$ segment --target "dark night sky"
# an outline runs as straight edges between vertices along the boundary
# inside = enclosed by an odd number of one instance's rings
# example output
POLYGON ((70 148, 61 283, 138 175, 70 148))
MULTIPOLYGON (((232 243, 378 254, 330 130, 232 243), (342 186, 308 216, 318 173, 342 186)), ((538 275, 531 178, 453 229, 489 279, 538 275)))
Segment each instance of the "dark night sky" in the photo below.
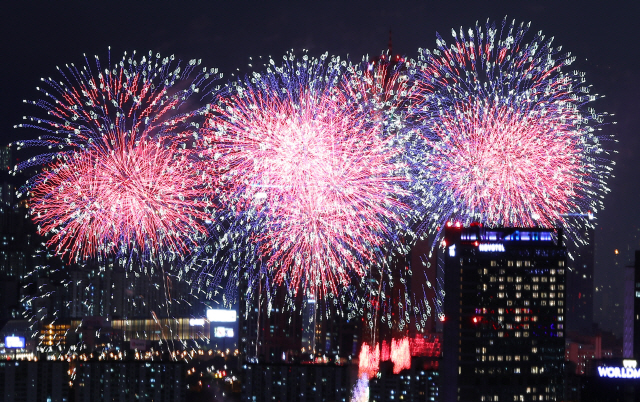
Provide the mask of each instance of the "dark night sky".
POLYGON ((610 125, 605 129, 618 137, 615 177, 610 180, 611 193, 605 199, 606 209, 597 215, 596 254, 596 286, 605 286, 607 298, 596 296, 596 320, 603 319, 604 327, 613 327, 609 303, 621 303, 622 267, 632 262, 634 249, 640 249, 640 210, 637 206, 640 194, 637 177, 640 167, 640 139, 636 131, 640 125, 638 96, 640 92, 638 31, 634 28, 640 19, 640 6, 627 2, 604 1, 494 2, 415 1, 268 2, 220 1, 196 2, 161 1, 149 2, 72 2, 4 1, 0 7, 2 36, 0 72, 0 131, 4 143, 38 134, 12 128, 25 116, 39 111, 22 104, 22 99, 38 99, 39 93, 35 89, 41 76, 56 76, 55 66, 71 62, 83 64, 82 54, 99 55, 106 62, 107 47, 111 46, 113 59, 118 61, 124 51, 153 51, 183 59, 201 58, 206 66, 219 68, 228 77, 237 67, 244 73, 250 57, 271 55, 278 58, 289 49, 309 49, 311 55, 319 55, 325 51, 358 60, 365 54, 376 54, 387 47, 389 29, 393 30, 393 52, 415 57, 418 47, 434 48, 436 30, 447 40, 452 28, 474 26, 476 20, 501 20, 505 15, 517 21, 531 21, 531 31, 541 30, 578 58, 572 68, 584 71, 595 92, 607 95, 593 105, 598 110, 616 114, 617 125, 610 125), (616 267, 613 251, 616 247, 622 252, 616 267))

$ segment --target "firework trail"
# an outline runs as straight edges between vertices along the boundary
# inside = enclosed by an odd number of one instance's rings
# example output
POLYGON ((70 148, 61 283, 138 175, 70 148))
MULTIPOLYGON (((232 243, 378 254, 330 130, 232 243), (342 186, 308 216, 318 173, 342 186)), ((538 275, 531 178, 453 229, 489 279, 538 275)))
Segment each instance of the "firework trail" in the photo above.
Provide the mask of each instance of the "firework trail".
POLYGON ((18 127, 33 127, 47 132, 37 139, 14 143, 15 148, 45 146, 56 151, 28 159, 15 167, 14 172, 41 165, 44 170, 31 178, 21 192, 28 194, 31 213, 42 235, 51 235, 48 242, 60 254, 77 261, 123 249, 125 253, 133 248, 138 255, 165 251, 177 253, 184 252, 207 233, 205 225, 211 214, 212 183, 205 172, 195 170, 192 145, 203 117, 201 109, 191 109, 192 100, 201 92, 210 92, 212 83, 218 76, 215 70, 200 70, 199 61, 191 60, 185 68, 173 62, 173 56, 162 58, 151 53, 136 60, 135 52, 112 67, 103 70, 96 56, 95 72, 89 62, 81 70, 72 64, 65 70, 58 68, 63 80, 42 79, 49 89, 37 88, 46 95, 44 100, 31 103, 45 110, 48 118, 31 117, 29 122, 18 127))
POLYGON ((376 89, 375 82, 359 76, 359 82, 347 80, 357 72, 353 65, 325 55, 318 59, 288 55, 280 68, 271 59, 264 74, 258 74, 230 85, 228 94, 213 104, 201 142, 208 158, 209 170, 216 172, 216 179, 224 189, 220 197, 245 225, 247 235, 257 246, 258 255, 263 263, 262 272, 271 274, 275 283, 286 283, 291 290, 304 289, 317 298, 339 294, 350 282, 352 276, 361 277, 384 256, 383 251, 404 229, 404 215, 411 211, 403 199, 410 195, 406 189, 406 164, 401 158, 402 148, 396 145, 403 139, 385 128, 386 119, 376 118, 362 100, 376 97, 367 87, 376 89))
MULTIPOLYGON (((610 173, 612 162, 602 142, 612 138, 598 133, 607 113, 600 114, 588 107, 589 103, 599 98, 584 81, 584 74, 569 69, 575 58, 552 46, 552 38, 546 39, 540 31, 527 43, 524 38, 529 26, 508 24, 504 20, 501 29, 487 23, 485 29, 476 24, 475 29, 452 31, 454 41, 450 46, 438 35, 436 51, 421 50, 416 69, 419 89, 416 99, 416 121, 420 119, 425 145, 423 168, 428 172, 423 176, 433 178, 425 184, 431 187, 441 205, 432 212, 430 231, 450 220, 460 220, 467 224, 475 221, 497 226, 568 226, 565 216, 587 216, 602 209, 602 196, 609 191, 605 182, 610 173)), ((590 225, 585 218, 582 225, 590 225)))

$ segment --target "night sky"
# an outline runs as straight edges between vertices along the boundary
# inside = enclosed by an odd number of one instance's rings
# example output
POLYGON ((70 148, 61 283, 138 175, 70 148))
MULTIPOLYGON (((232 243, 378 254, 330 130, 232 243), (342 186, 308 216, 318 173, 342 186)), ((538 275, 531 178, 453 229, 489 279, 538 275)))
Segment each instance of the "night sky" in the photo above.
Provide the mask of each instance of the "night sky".
POLYGON ((22 103, 23 99, 40 99, 36 87, 43 76, 57 77, 55 67, 69 63, 84 64, 83 53, 90 57, 97 54, 105 63, 110 45, 113 61, 119 61, 124 51, 160 52, 164 57, 174 53, 179 60, 202 59, 202 65, 219 68, 228 77, 239 69, 242 74, 248 72, 249 57, 272 56, 277 60, 288 50, 300 51, 307 48, 314 57, 326 52, 359 61, 364 54, 374 55, 387 48, 390 29, 393 33, 393 52, 415 58, 419 47, 434 49, 436 31, 450 42, 452 28, 468 28, 489 18, 500 22, 506 14, 510 20, 531 22, 531 34, 540 30, 578 58, 571 67, 584 72, 594 91, 607 97, 591 104, 596 110, 615 114, 616 125, 611 124, 604 129, 617 137, 614 177, 610 181, 611 192, 605 199, 606 209, 597 215, 595 284, 604 291, 595 293, 595 319, 621 335, 621 327, 614 325, 613 303, 622 303, 622 267, 633 263, 633 251, 640 248, 640 190, 638 179, 640 171, 640 116, 640 49, 637 26, 640 16, 640 6, 631 2, 596 1, 504 2, 403 1, 279 2, 214 1, 202 2, 99 2, 30 2, 4 1, 0 7, 1 50, 0 77, 0 131, 3 145, 13 140, 38 136, 38 132, 12 128, 26 115, 39 114, 39 110, 22 103), (621 250, 618 258, 614 254, 615 249, 621 250))

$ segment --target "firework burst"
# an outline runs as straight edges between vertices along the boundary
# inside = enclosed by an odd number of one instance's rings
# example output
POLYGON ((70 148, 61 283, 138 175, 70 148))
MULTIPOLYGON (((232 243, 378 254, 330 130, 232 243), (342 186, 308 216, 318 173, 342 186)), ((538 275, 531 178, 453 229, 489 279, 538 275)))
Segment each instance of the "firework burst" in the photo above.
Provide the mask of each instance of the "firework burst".
POLYGON ((37 88, 46 95, 44 100, 31 103, 47 111, 47 118, 32 117, 19 127, 35 127, 47 133, 37 139, 14 143, 15 148, 45 146, 56 151, 34 157, 16 166, 14 172, 34 166, 43 166, 44 170, 29 180, 22 192, 27 193, 32 214, 42 234, 51 235, 49 242, 60 253, 77 260, 108 253, 120 249, 133 249, 139 254, 158 251, 185 252, 187 247, 207 233, 203 222, 210 218, 210 189, 212 184, 205 172, 194 170, 191 145, 203 114, 199 109, 190 109, 191 99, 201 92, 211 90, 210 85, 218 76, 215 70, 199 70, 199 61, 191 60, 185 68, 173 62, 173 56, 164 58, 152 54, 136 59, 135 52, 112 67, 102 69, 97 56, 94 72, 89 62, 81 70, 72 64, 67 70, 58 69, 64 80, 43 79, 48 88, 37 88))
POLYGON ((258 74, 229 87, 230 93, 213 105, 203 137, 203 144, 224 191, 225 204, 238 213, 248 217, 249 234, 276 283, 287 283, 291 289, 304 288, 317 297, 339 293, 342 286, 348 284, 352 275, 362 277, 383 255, 382 251, 404 225, 402 214, 408 209, 401 199, 408 194, 402 187, 406 181, 404 163, 400 157, 402 149, 394 144, 395 138, 382 128, 382 123, 374 121, 345 80, 345 68, 338 58, 296 58, 289 54, 280 68, 272 60, 264 75, 258 74))
POLYGON ((509 24, 503 21, 502 29, 488 23, 484 30, 478 25, 466 33, 453 31, 454 43, 449 45, 438 35, 438 49, 421 51, 417 66, 419 93, 415 103, 422 103, 422 130, 425 142, 424 166, 440 205, 432 213, 436 226, 441 227, 446 220, 458 219, 468 223, 476 221, 491 225, 522 226, 567 226, 566 216, 587 216, 602 209, 601 195, 609 191, 605 183, 612 164, 602 142, 611 138, 598 133, 606 114, 597 113, 586 105, 600 97, 592 94, 581 73, 568 69, 575 59, 568 54, 562 55, 540 31, 529 43, 523 42, 529 26, 509 24))
POLYGON ((174 146, 148 140, 142 140, 135 143, 119 144, 106 151, 98 148, 68 155, 49 165, 30 189, 30 209, 34 220, 39 226, 40 233, 52 233, 48 243, 60 254, 83 259, 93 256, 109 254, 121 247, 136 249, 141 253, 155 253, 161 250, 182 253, 186 252, 198 237, 204 237, 207 232, 204 222, 212 217, 209 209, 213 207, 206 197, 202 197, 202 187, 199 174, 193 172, 191 164, 174 146))

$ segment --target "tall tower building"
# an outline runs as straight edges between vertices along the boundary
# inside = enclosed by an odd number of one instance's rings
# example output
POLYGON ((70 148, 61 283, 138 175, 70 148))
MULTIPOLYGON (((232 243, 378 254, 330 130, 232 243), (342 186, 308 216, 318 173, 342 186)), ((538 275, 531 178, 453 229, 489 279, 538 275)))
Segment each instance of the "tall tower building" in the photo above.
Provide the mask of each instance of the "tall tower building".
POLYGON ((623 344, 623 357, 640 359, 640 250, 635 250, 635 261, 633 266, 625 267, 625 294, 623 344))
POLYGON ((455 224, 445 228, 444 247, 445 285, 443 334, 442 395, 444 401, 547 401, 562 400, 563 393, 566 257, 566 249, 562 244, 562 234, 550 229, 528 228, 485 228, 480 225, 465 227, 455 224))
POLYGON ((584 238, 588 239, 588 243, 577 247, 568 247, 573 255, 573 260, 568 260, 567 281, 567 329, 571 331, 577 331, 581 333, 587 333, 591 332, 593 327, 594 303, 594 277, 595 255, 595 231, 590 228, 584 230, 584 238))

